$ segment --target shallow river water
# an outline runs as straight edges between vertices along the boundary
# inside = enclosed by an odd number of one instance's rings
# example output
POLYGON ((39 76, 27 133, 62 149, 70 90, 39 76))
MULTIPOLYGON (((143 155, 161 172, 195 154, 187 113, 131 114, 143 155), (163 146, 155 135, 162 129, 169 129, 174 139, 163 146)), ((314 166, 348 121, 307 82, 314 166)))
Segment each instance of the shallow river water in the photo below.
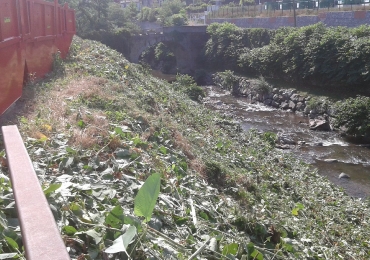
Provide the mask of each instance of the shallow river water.
POLYGON ((297 145, 290 145, 288 149, 283 151, 289 152, 317 168, 319 173, 325 176, 334 183, 343 187, 351 197, 370 197, 370 147, 364 144, 351 142, 352 141, 339 136, 337 132, 331 132, 315 131, 309 130, 307 117, 303 117, 292 112, 279 110, 259 104, 252 104, 247 98, 237 98, 232 96, 228 92, 212 86, 206 88, 208 94, 204 101, 214 108, 234 115, 240 118, 243 130, 253 129, 252 128, 262 131, 270 131, 280 135, 283 135, 285 139, 290 140, 297 145), (349 175, 350 179, 339 179, 338 175, 343 172, 349 175), (328 159, 336 159, 336 162, 328 162, 328 159))

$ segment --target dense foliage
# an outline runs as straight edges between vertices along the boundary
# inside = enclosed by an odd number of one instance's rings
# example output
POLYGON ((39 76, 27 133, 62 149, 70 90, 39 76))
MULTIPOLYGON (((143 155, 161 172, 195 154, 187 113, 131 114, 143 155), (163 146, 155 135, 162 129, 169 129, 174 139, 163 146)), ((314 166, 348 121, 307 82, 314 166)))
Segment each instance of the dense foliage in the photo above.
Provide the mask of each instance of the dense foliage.
POLYGON ((185 3, 179 0, 165 0, 160 6, 155 8, 143 7, 138 15, 138 19, 141 21, 157 22, 164 26, 181 26, 187 24, 187 16, 185 10, 185 3))
POLYGON ((99 41, 126 55, 130 53, 131 36, 140 32, 140 29, 135 22, 139 13, 135 4, 130 4, 127 8, 123 9, 120 4, 117 3, 112 0, 95 0, 91 1, 79 0, 61 0, 62 3, 67 2, 76 12, 77 35, 89 39, 99 41))
POLYGON ((176 77, 176 81, 172 84, 177 90, 181 90, 181 91, 189 96, 189 98, 195 101, 199 101, 203 98, 205 97, 205 92, 202 87, 198 86, 194 80, 191 76, 187 75, 178 74, 176 77))
MULTIPOLYGON (((69 60, 56 62, 54 72, 45 80, 30 84, 25 90, 24 106, 27 110, 13 123, 18 123, 34 166, 72 259, 127 259, 127 254, 132 259, 163 258, 162 259, 365 259, 370 258, 369 222, 369 203, 349 197, 307 165, 274 148, 276 138, 271 133, 243 132, 238 124, 231 119, 221 115, 188 98, 187 87, 167 83, 153 77, 141 66, 129 63, 122 55, 99 43, 75 38, 69 60), (147 198, 158 196, 157 203, 147 198), (159 175, 161 179, 158 197, 159 175), (147 185, 142 183, 149 178, 147 185)), ((0 258, 22 258, 22 244, 7 167, 5 163, 6 155, 0 142, 0 258)), ((181 76, 179 82, 194 84, 189 76, 181 76)))
POLYGON ((176 60, 176 58, 169 43, 165 43, 161 42, 148 48, 141 54, 140 59, 140 63, 149 65, 150 67, 154 69, 159 70, 164 73, 168 73, 175 74, 177 73, 176 60))
POLYGON ((207 4, 205 3, 201 3, 197 4, 191 4, 187 6, 185 7, 187 8, 185 8, 188 13, 200 13, 206 11, 207 11, 207 4))
POLYGON ((267 30, 255 29, 241 29, 229 24, 216 24, 209 27, 208 32, 211 36, 206 49, 206 56, 211 64, 217 64, 218 68, 235 70, 240 67, 239 72, 257 72, 265 76, 280 78, 291 81, 300 81, 304 80, 320 86, 348 86, 361 85, 370 82, 370 26, 361 26, 356 28, 336 27, 327 27, 320 23, 313 25, 299 28, 291 28, 287 27, 278 29, 273 33, 267 30), (224 68, 225 64, 229 65, 224 68))
POLYGON ((84 37, 87 37, 92 34, 102 31, 112 31, 121 29, 125 29, 129 31, 136 32, 139 28, 134 24, 138 11, 135 5, 129 5, 129 7, 124 9, 117 3, 111 0, 94 0, 90 1, 80 0, 62 0, 61 3, 67 2, 76 12, 77 35, 84 37))
POLYGON ((269 44, 273 32, 266 29, 242 29, 233 24, 229 23, 218 24, 214 23, 207 27, 207 33, 210 34, 210 38, 205 47, 205 53, 208 63, 212 68, 222 70, 227 69, 235 71, 239 71, 240 69, 238 63, 240 56, 251 49, 258 48, 263 46, 269 44))
POLYGON ((167 26, 179 26, 187 24, 187 18, 185 10, 185 4, 180 0, 168 0, 164 1, 159 9, 159 19, 162 25, 167 26))
POLYGON ((158 11, 160 9, 156 8, 143 7, 140 12, 139 16, 139 20, 142 21, 155 22, 157 21, 158 11))
POLYGON ((344 128, 345 132, 351 135, 361 135, 369 137, 370 135, 370 97, 359 96, 355 98, 350 98, 343 101, 339 101, 334 105, 335 111, 335 117, 333 121, 335 127, 340 128, 344 128))

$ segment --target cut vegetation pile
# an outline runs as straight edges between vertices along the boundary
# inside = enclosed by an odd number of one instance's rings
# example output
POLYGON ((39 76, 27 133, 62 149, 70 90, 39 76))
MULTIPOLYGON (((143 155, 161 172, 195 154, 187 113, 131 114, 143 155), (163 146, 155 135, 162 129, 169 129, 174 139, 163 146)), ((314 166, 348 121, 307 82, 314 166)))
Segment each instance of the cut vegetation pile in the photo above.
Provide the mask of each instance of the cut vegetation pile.
MULTIPOLYGON (((28 95, 19 102, 25 107, 18 121, 28 150, 69 252, 73 259, 311 259, 369 259, 370 252, 369 204, 349 197, 308 166, 274 148, 276 138, 272 133, 242 132, 238 124, 206 108, 200 103, 189 98, 188 86, 181 86, 177 83, 169 84, 152 76, 140 66, 131 64, 118 53, 99 43, 75 38, 69 59, 63 62, 56 59, 54 72, 48 79, 27 85, 28 95)), ((22 245, 15 208, 5 161, 6 155, 0 143, 1 214, 0 219, 1 236, 0 259, 7 253, 15 258, 22 258, 22 245)))

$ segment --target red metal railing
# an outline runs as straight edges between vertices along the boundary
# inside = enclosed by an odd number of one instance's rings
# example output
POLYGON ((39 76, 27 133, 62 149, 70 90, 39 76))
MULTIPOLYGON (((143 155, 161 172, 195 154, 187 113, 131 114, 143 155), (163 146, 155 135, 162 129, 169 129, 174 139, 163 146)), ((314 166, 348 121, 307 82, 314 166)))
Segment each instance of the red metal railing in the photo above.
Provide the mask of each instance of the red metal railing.
POLYGON ((39 0, 0 0, 0 107, 0 115, 13 103, 21 96, 25 75, 25 73, 32 73, 34 77, 40 78, 44 76, 52 69, 53 55, 59 50, 63 59, 66 57, 74 34, 76 30, 74 10, 70 9, 66 3, 64 6, 59 5, 56 0, 52 3, 39 0))
POLYGON ((23 242, 27 260, 69 260, 70 258, 56 224, 48 203, 42 190, 30 159, 19 132, 17 126, 4 126, 2 129, 8 164, 19 219, 21 228, 23 242))

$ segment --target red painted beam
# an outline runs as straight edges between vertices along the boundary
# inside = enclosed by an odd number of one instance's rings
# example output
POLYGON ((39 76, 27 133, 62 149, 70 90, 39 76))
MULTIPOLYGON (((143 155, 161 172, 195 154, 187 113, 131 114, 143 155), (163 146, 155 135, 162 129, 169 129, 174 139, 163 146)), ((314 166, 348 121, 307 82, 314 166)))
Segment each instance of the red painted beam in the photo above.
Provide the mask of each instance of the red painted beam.
POLYGON ((3 126, 2 130, 12 185, 17 208, 18 216, 20 223, 23 241, 27 260, 70 260, 69 256, 56 224, 54 218, 39 182, 31 161, 19 132, 17 126, 3 126))

